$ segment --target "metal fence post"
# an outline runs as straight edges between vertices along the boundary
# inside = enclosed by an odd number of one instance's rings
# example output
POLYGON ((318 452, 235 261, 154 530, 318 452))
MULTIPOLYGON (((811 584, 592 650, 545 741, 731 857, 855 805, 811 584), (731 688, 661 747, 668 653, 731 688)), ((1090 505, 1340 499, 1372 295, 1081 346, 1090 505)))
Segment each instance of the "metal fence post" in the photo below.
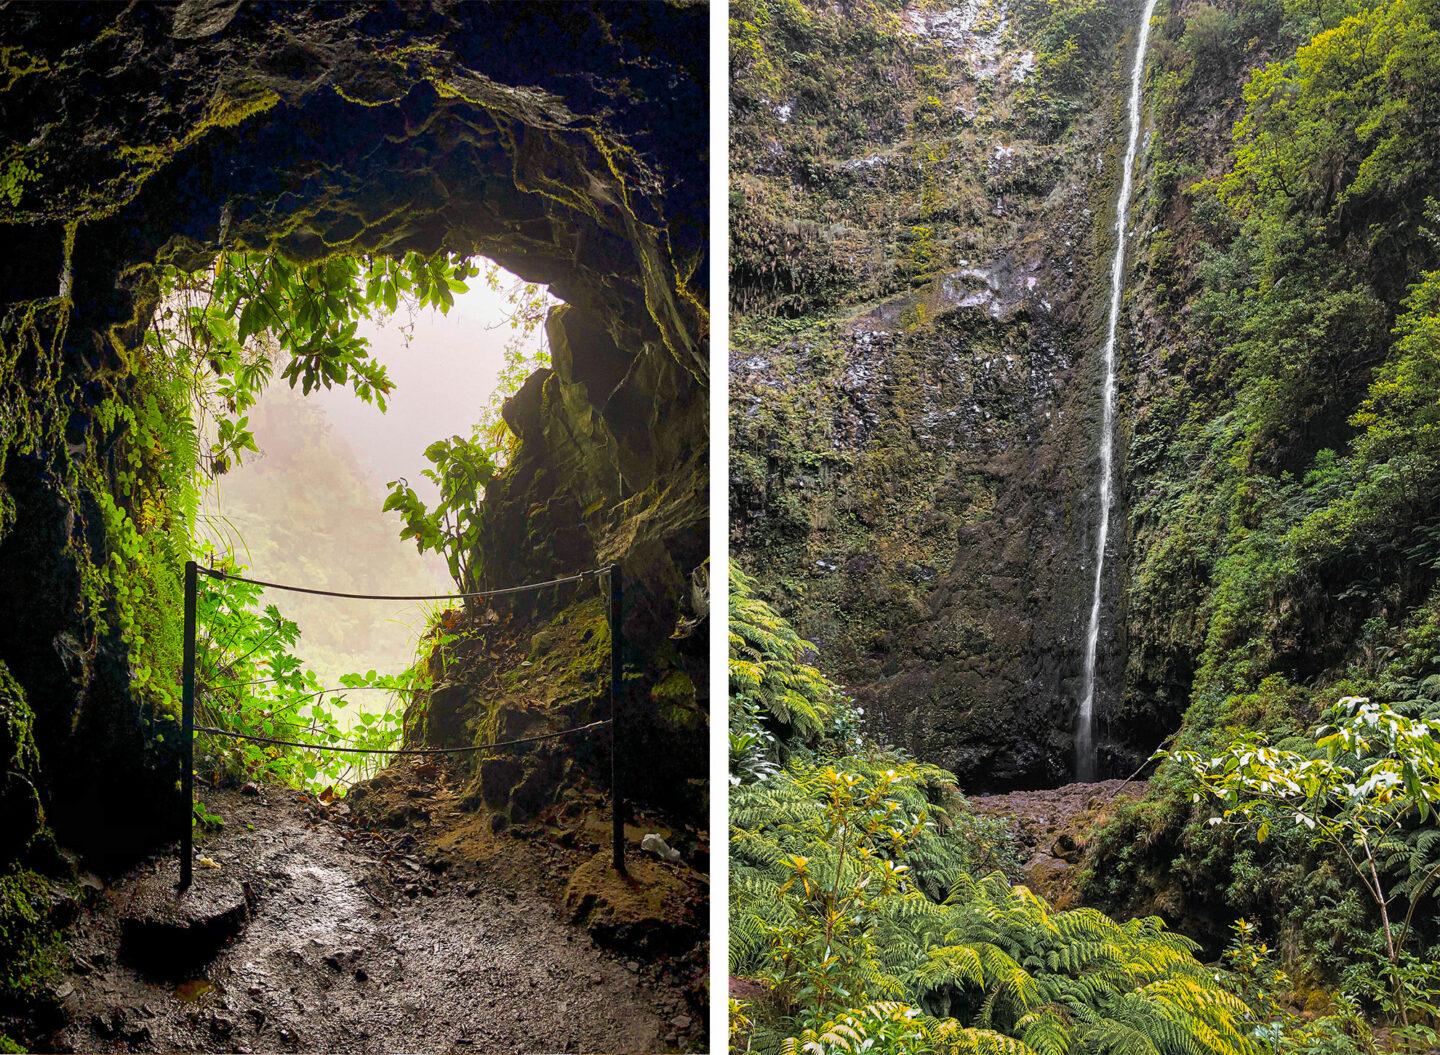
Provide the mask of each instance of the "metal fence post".
POLYGON ((179 890, 184 891, 192 882, 193 830, 194 711, 197 583, 197 564, 192 560, 185 565, 184 642, 182 677, 182 710, 181 751, 183 768, 181 780, 182 796, 185 802, 180 845, 181 852, 179 890))
POLYGON ((623 584, 621 567, 618 563, 610 567, 610 623, 611 657, 610 709, 612 749, 611 754, 613 865, 619 875, 627 875, 624 857, 624 826, 625 802, 619 776, 618 755, 621 741, 619 720, 620 702, 623 691, 623 584))

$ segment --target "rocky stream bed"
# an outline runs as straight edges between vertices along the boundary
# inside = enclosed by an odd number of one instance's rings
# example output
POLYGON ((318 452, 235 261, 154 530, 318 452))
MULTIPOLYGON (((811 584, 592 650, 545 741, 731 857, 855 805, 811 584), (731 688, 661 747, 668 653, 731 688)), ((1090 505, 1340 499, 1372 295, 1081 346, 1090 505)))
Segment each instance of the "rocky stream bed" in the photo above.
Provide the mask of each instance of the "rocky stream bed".
POLYGON ((1057 909, 1079 907, 1074 887, 1078 870, 1091 836, 1127 801, 1144 795, 1145 781, 1114 779, 1090 783, 1071 783, 1057 788, 1018 791, 1001 794, 979 795, 971 799, 971 806, 977 813, 1005 821, 1015 837, 1016 849, 1023 863, 1021 881, 1048 900, 1057 909))
POLYGON ((577 823, 499 833, 460 806, 459 789, 431 764, 389 770, 367 810, 272 786, 204 794, 207 807, 225 817, 225 827, 197 844, 194 886, 182 896, 175 894, 175 857, 150 859, 109 883, 83 875, 78 916, 68 934, 62 969, 29 1022, 12 1024, 40 1051, 621 1052, 704 1049, 704 946, 686 942, 686 917, 703 908, 703 884, 686 865, 634 858, 628 885, 597 867, 586 832, 599 818, 571 809, 577 823), (654 910, 627 927, 614 925, 627 892, 654 910), (398 802, 420 803, 435 821, 406 819, 418 811, 394 808, 398 802))

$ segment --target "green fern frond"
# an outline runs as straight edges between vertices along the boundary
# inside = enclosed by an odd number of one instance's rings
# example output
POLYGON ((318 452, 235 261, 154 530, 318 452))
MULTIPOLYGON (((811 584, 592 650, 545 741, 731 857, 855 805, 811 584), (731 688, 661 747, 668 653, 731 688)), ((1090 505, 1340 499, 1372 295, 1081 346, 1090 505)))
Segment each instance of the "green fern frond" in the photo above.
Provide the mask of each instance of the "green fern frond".
POLYGON ((1040 1055, 1070 1055, 1073 1039, 1070 1025, 1055 1008, 1047 1007, 1028 1014, 1016 1024, 1016 1030, 1024 1044, 1040 1055))

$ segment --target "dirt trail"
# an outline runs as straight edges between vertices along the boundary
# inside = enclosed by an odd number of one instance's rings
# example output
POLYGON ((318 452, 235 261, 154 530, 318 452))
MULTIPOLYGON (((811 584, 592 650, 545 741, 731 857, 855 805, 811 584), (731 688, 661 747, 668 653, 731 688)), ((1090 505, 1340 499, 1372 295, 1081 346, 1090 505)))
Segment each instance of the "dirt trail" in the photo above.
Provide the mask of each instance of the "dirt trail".
POLYGON ((195 885, 180 903, 192 918, 175 920, 174 858, 150 861, 105 889, 71 932, 67 973, 51 986, 70 1019, 44 1051, 633 1052, 703 1048, 703 1029, 675 978, 661 965, 615 955, 596 946, 587 932, 562 920, 539 880, 546 875, 543 849, 513 839, 508 870, 438 856, 408 833, 373 833, 352 826, 291 790, 265 788, 261 798, 214 792, 204 798, 227 819, 224 831, 200 844, 196 854, 220 866, 195 868, 195 885), (529 855, 534 869, 515 868, 515 858, 529 855), (221 948, 207 963, 185 962, 206 954, 221 948))

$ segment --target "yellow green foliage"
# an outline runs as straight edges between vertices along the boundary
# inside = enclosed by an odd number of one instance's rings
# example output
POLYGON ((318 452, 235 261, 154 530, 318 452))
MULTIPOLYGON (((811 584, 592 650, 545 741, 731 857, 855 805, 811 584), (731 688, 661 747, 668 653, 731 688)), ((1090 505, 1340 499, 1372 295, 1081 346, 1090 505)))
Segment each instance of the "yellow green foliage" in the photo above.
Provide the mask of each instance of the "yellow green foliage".
POLYGON ((1229 1055, 1254 1051, 1246 1009, 1193 954, 1197 947, 1153 917, 1118 923, 1092 908, 1053 913, 1039 897, 996 872, 975 880, 977 839, 922 793, 922 782, 944 772, 900 761, 887 770, 852 756, 828 765, 793 763, 785 772, 732 792, 731 971, 759 978, 771 988, 766 1000, 744 1010, 748 1025, 733 1038, 746 1051, 1034 1052, 1111 1051, 1229 1055))
POLYGON ((1435 97, 1440 91, 1440 39, 1433 0, 1393 0, 1351 16, 1299 49, 1293 60, 1275 62, 1256 72, 1245 88, 1246 113, 1236 129, 1236 164, 1221 186, 1237 207, 1282 211, 1299 207, 1323 217, 1358 198, 1375 193, 1396 194, 1432 172, 1428 161, 1440 140, 1435 118, 1435 97))
MULTIPOLYGON (((732 1004, 731 1050, 767 1053, 1002 1052, 1014 1055, 1136 1051, 1164 1055, 1247 1055, 1254 1050, 1248 1008, 1194 957, 1197 946, 1153 917, 1120 923, 1089 907, 1055 914, 1025 886, 1013 886, 1001 870, 1009 847, 1002 822, 974 817, 946 771, 854 739, 852 754, 817 754, 798 742, 792 725, 784 766, 754 767, 733 778, 730 801, 730 972, 760 980, 768 992, 754 1003, 732 1004)), ((778 662, 780 675, 793 673, 803 643, 785 621, 753 597, 754 581, 740 575, 732 599, 732 687, 752 694, 765 684, 766 666, 778 662)), ((798 694, 814 700, 818 687, 807 683, 798 694)))
POLYGON ((770 605, 754 596, 754 581, 731 565, 729 682, 732 706, 753 705, 788 732, 806 739, 819 736, 838 696, 835 686, 815 668, 801 660, 814 646, 800 638, 788 622, 781 618, 770 605))
POLYGON ((33 983, 49 966, 48 954, 59 940, 51 917, 52 891, 47 881, 34 872, 22 870, 0 877, 0 993, 24 989, 33 983))

